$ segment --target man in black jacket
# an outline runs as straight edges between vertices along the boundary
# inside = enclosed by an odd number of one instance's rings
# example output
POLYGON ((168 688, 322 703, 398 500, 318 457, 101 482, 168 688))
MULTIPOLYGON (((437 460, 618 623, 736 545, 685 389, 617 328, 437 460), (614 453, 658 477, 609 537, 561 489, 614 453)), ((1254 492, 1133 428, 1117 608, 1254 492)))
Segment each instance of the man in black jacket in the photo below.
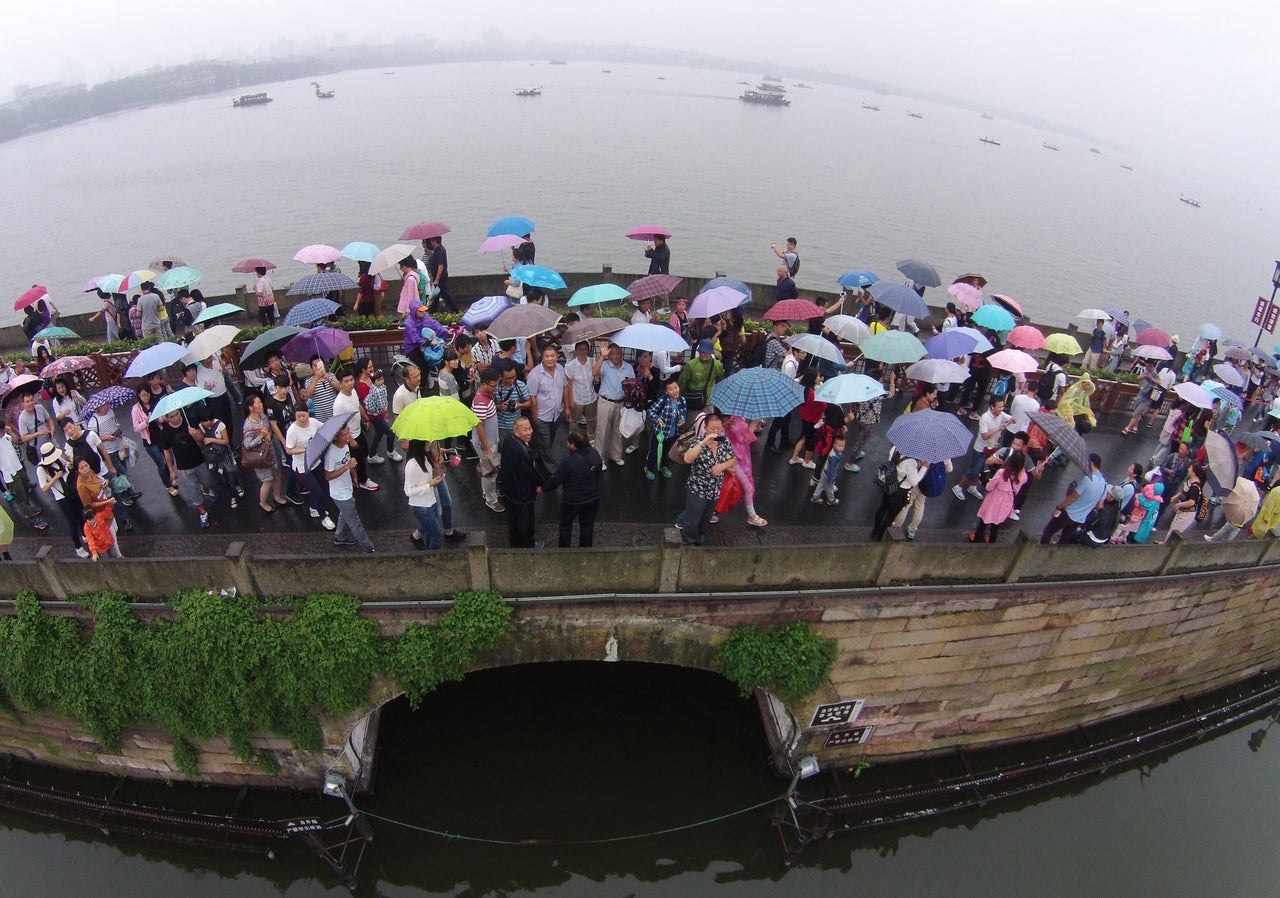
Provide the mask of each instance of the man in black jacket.
POLYGON ((599 482, 602 460, 585 435, 575 430, 568 434, 569 455, 562 460, 552 476, 538 492, 547 491, 563 486, 559 523, 559 548, 570 548, 574 517, 579 519, 579 548, 593 547, 593 529, 600 502, 599 482))
POLYGON ((509 540, 511 548, 541 548, 543 542, 534 540, 534 502, 543 481, 534 464, 530 443, 534 434, 529 419, 521 415, 516 421, 510 438, 503 442, 501 448, 501 465, 498 476, 498 486, 506 507, 509 531, 509 540))

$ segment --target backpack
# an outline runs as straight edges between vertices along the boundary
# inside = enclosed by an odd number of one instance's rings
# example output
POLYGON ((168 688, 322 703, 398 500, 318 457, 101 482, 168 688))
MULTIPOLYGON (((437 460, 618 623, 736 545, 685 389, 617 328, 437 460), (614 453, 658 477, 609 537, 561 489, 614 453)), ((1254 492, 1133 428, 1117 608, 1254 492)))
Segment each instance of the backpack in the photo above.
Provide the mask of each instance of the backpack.
POLYGON ((800 269, 800 258, 797 252, 792 252, 793 260, 788 267, 789 276, 793 278, 797 275, 800 269))
POLYGON ((1053 362, 1044 372, 1037 384, 1036 391, 1036 395, 1042 405, 1047 404, 1054 397, 1055 389, 1056 375, 1062 370, 1060 366, 1053 362))
POLYGON ((764 340, 758 340, 742 361, 741 367, 746 368, 759 367, 763 366, 766 354, 766 350, 767 338, 764 340))
POLYGON ((895 450, 889 459, 879 466, 876 473, 876 484, 879 490, 886 496, 896 495, 902 488, 901 478, 896 466, 901 458, 900 454, 895 450))
POLYGON ((947 473, 944 465, 940 463, 930 465, 924 477, 919 484, 919 488, 922 494, 929 498, 940 496, 946 491, 947 473))
POLYGON ((182 327, 190 327, 193 322, 193 317, 180 298, 170 299, 168 306, 168 313, 172 322, 175 322, 182 327))
POLYGON ((990 393, 992 398, 999 398, 1007 396, 1013 384, 1013 378, 1012 374, 1005 374, 996 378, 992 385, 990 393))

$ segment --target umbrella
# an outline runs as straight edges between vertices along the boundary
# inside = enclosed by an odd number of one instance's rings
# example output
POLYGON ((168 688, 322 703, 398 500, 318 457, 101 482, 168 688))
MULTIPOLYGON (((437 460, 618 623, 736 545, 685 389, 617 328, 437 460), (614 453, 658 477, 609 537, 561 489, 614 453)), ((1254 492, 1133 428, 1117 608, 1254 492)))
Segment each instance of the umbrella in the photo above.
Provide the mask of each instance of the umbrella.
POLYGON ((1021 325, 1014 328, 1007 336, 1006 343, 1011 346, 1026 350, 1036 350, 1045 348, 1046 338, 1040 330, 1030 325, 1021 325))
POLYGON ((1211 408, 1215 400, 1201 385, 1190 382, 1183 382, 1175 385, 1173 390, 1182 398, 1198 408, 1207 409, 1211 408))
POLYGON ((301 331, 298 327, 282 325, 271 328, 252 340, 241 356, 241 369, 261 367, 265 363, 269 352, 279 347, 301 331))
POLYGON ((1049 439, 1059 448, 1078 466, 1085 472, 1089 471, 1089 453, 1083 437, 1075 430, 1073 425, 1053 412, 1036 411, 1029 414, 1031 421, 1041 428, 1049 439))
POLYGON ((186 266, 180 266, 160 273, 155 282, 157 287, 166 291, 171 291, 190 286, 202 280, 203 274, 200 270, 186 266))
POLYGON ((512 279, 521 283, 548 290, 564 289, 566 285, 561 275, 557 272, 544 266, 532 265, 517 265, 510 269, 510 275, 512 279))
POLYGON ((1131 324, 1131 326, 1135 333, 1154 327, 1154 325, 1140 318, 1133 318, 1131 324))
POLYGON ((666 325, 646 324, 642 323, 628 325, 614 335, 611 342, 620 346, 639 350, 681 352, 690 349, 689 344, 672 328, 666 325))
POLYGON ((968 334, 974 337, 977 341, 977 345, 973 351, 980 352, 986 352, 995 348, 987 337, 982 332, 975 328, 966 326, 959 326, 949 330, 959 333, 968 334))
POLYGON ((743 294, 749 299, 752 297, 752 290, 750 286, 743 281, 725 276, 718 276, 706 282, 698 293, 704 293, 719 287, 726 286, 731 288, 743 294))
POLYGON ((505 294, 482 297, 472 303, 459 321, 463 327, 469 330, 479 326, 487 327, 503 312, 512 306, 512 299, 505 294))
POLYGON ((918 459, 932 464, 941 462, 967 453, 973 441, 973 434, 955 415, 928 409, 899 416, 888 429, 886 436, 903 456, 918 459))
POLYGON ((148 267, 154 269, 161 269, 165 268, 166 263, 173 268, 187 266, 182 258, 173 254, 168 255, 159 255, 147 263, 148 267))
POLYGON ((95 360, 82 356, 63 356, 52 361, 40 371, 40 378, 50 378, 79 370, 85 370, 95 367, 95 360))
POLYGON ((954 359, 959 357, 966 356, 975 351, 978 342, 972 335, 958 332, 953 328, 931 337, 925 344, 927 358, 936 359, 954 359))
POLYGON ((814 318, 822 318, 825 309, 811 301, 799 299, 788 299, 776 302, 763 316, 764 320, 775 321, 807 320, 814 318))
POLYGON ((997 331, 1006 332, 1010 331, 1015 327, 1016 323, 1011 313, 1002 306, 995 304, 986 304, 977 309, 971 316, 972 323, 997 331))
POLYGON ((987 357, 989 364, 994 368, 1015 373, 1028 373, 1038 370, 1039 366, 1037 360, 1027 353, 1017 349, 1004 349, 987 357))
POLYGON ((478 417, 465 405, 454 397, 437 395, 417 399, 409 404, 397 417, 391 428, 399 438, 407 440, 422 440, 428 442, 462 436, 469 433, 479 422, 478 417))
POLYGON ((14 311, 20 311, 44 298, 49 294, 45 287, 39 285, 35 285, 26 291, 14 302, 14 311))
POLYGON ((1241 397, 1224 386, 1218 385, 1213 386, 1215 387, 1207 388, 1209 393, 1216 398, 1242 409, 1244 408, 1244 401, 1241 397))
POLYGON ((927 305, 915 291, 903 285, 880 281, 869 287, 869 292, 876 301, 902 314, 915 317, 924 317, 929 315, 930 311, 927 305))
POLYGON ((1202 339, 1214 340, 1224 347, 1238 347, 1252 349, 1245 342, 1237 338, 1231 337, 1220 338, 1208 337, 1202 339))
POLYGON ((1264 447, 1273 450, 1280 448, 1280 435, 1273 431, 1269 431, 1252 432, 1246 433, 1241 437, 1241 441, 1251 448, 1259 449, 1264 447))
POLYGON ((511 339, 523 339, 552 330, 560 322, 560 315, 551 309, 535 304, 513 306, 504 311, 490 324, 488 329, 490 336, 499 341, 511 339))
POLYGON ((603 283, 583 287, 576 291, 567 303, 568 307, 576 307, 585 305, 596 304, 627 298, 630 294, 627 290, 618 285, 607 283, 603 283))
POLYGON ((1138 343, 1146 345, 1156 345, 1167 349, 1172 343, 1170 336, 1162 330, 1152 327, 1139 331, 1136 338, 1138 343))
POLYGON ((258 258, 249 258, 238 263, 230 270, 234 273, 242 273, 249 274, 256 273, 256 269, 260 267, 269 271, 278 268, 275 264, 267 260, 258 258))
POLYGON ((642 225, 627 232, 625 236, 633 240, 652 241, 656 235, 666 239, 672 236, 670 231, 659 226, 647 225, 642 225))
POLYGON ((847 315, 834 315, 824 320, 824 326, 833 332, 842 340, 857 345, 871 337, 870 329, 866 324, 856 317, 847 315))
POLYGON ((157 276, 156 272, 146 269, 141 269, 130 273, 123 278, 115 291, 111 292, 125 292, 138 288, 140 284, 148 282, 154 282, 157 276))
POLYGON ((1076 317, 1081 319, 1096 320, 1109 320, 1113 317, 1109 313, 1102 309, 1092 308, 1087 308, 1080 311, 1076 317))
POLYGON ((350 337, 346 331, 325 327, 299 331, 280 347, 283 358, 292 363, 309 362, 312 357, 317 355, 326 360, 334 358, 352 346, 350 337))
POLYGON ((287 295, 297 295, 320 296, 333 291, 338 291, 358 289, 357 283, 347 276, 339 272, 326 271, 307 275, 297 280, 287 291, 287 295))
POLYGON ((805 352, 810 355, 825 359, 843 367, 848 365, 838 346, 820 335, 807 333, 793 336, 786 341, 796 350, 805 352))
POLYGON ((158 401, 153 408, 148 420, 153 422, 159 420, 172 412, 186 408, 197 403, 215 397, 212 392, 202 388, 188 386, 174 392, 167 394, 158 401))
POLYGON ((1025 313, 1019 303, 1009 296, 1001 294, 994 294, 992 297, 993 301, 1000 304, 1017 317, 1024 317, 1025 313))
POLYGON ((913 379, 935 384, 948 383, 962 383, 970 376, 967 366, 959 364, 948 358, 926 358, 909 366, 906 371, 907 376, 913 379))
POLYGON ((1045 340, 1045 349, 1050 353, 1068 356, 1080 355, 1083 351, 1078 342, 1068 334, 1056 333, 1048 336, 1045 340))
POLYGON ((193 321, 193 325, 199 325, 228 316, 244 313, 245 310, 241 307, 232 303, 221 303, 208 307, 193 321))
POLYGON ((339 308, 340 304, 322 297, 316 297, 299 303, 289 310, 282 323, 286 325, 302 326, 324 319, 331 315, 339 308))
POLYGON ((727 286, 720 286, 698 294, 688 308, 688 315, 690 319, 707 318, 740 307, 748 298, 734 288, 727 286))
POLYGON ((399 240, 422 240, 440 237, 452 230, 442 222, 431 220, 416 223, 407 228, 400 236, 399 240))
POLYGON ((163 369, 183 359, 187 353, 187 348, 179 344, 170 342, 162 342, 146 348, 138 352, 130 363, 125 373, 126 378, 142 377, 163 369))
POLYGON ((528 235, 535 231, 535 224, 532 220, 522 216, 510 215, 495 220, 488 229, 487 236, 491 238, 505 235, 521 237, 523 243, 523 235, 528 235))
POLYGON ((842 287, 851 288, 863 288, 871 286, 880 280, 878 276, 871 272, 866 270, 851 270, 845 272, 837 278, 837 284, 842 287))
POLYGON ((956 282, 947 288, 947 293, 968 310, 976 310, 983 305, 983 298, 980 290, 967 282, 956 282))
POLYGON ((1221 381, 1232 386, 1241 387, 1245 386, 1245 378, 1235 366, 1225 363, 1217 363, 1212 367, 1215 373, 1221 381))
MULTIPOLYGON (((110 277, 123 278, 119 275, 102 275, 90 279, 86 281, 82 288, 82 292, 93 292, 99 289, 102 289, 101 285, 103 281, 110 277)), ((118 287, 118 282, 115 283, 118 287)))
POLYGON ((1102 310, 1108 314, 1111 318, 1128 326, 1131 322, 1126 313, 1117 307, 1111 306, 1103 306, 1102 310))
POLYGON ((350 412, 331 417, 323 423, 307 446, 304 458, 306 467, 309 470, 318 464, 322 456, 337 435, 358 412, 350 412))
POLYGON ((941 280, 933 266, 925 262, 915 259, 905 259, 897 262, 897 270, 917 284, 927 287, 941 287, 941 280))
POLYGON ((335 262, 342 257, 342 252, 333 246, 322 244, 307 245, 297 252, 293 258, 298 262, 315 264, 335 262))
POLYGON ((1256 514, 1261 500, 1257 485, 1253 482, 1237 476, 1233 490, 1222 500, 1222 507, 1224 514, 1229 522, 1240 527, 1245 526, 1256 514))
POLYGON ((511 234, 500 234, 495 236, 491 236, 484 240, 477 250, 477 253, 484 253, 499 252, 516 247, 524 243, 523 237, 511 234))
POLYGON ((31 374, 23 374, 15 377, 6 385, 8 390, 0 401, 5 407, 15 397, 38 393, 43 387, 43 380, 31 374))
POLYGON ((1223 334, 1221 328, 1214 324, 1210 323, 1202 323, 1198 330, 1198 334, 1201 339, 1208 340, 1222 340, 1223 334))
POLYGON ((558 340, 563 347, 571 347, 584 340, 589 342, 599 338, 614 334, 628 326, 628 322, 617 318, 590 318, 575 322, 567 327, 558 340))
POLYGON ((815 400, 842 405, 852 403, 864 402, 886 394, 886 390, 879 381, 866 375, 850 373, 840 375, 824 381, 815 392, 815 400))
POLYGON ((234 341, 241 328, 226 324, 209 327, 188 343, 188 353, 186 360, 192 362, 196 362, 214 355, 234 341))
POLYGON ((804 399, 804 391, 799 382, 776 369, 760 367, 752 367, 739 370, 714 386, 710 396, 711 404, 723 413, 737 415, 749 421, 762 418, 781 417, 801 404, 804 399))
POLYGON ((79 418, 82 423, 87 421, 95 415, 97 409, 104 404, 113 409, 121 408, 132 404, 137 397, 134 391, 121 386, 110 386, 98 391, 90 396, 80 411, 79 418))
POLYGON ((1224 487, 1234 485, 1239 474, 1239 458, 1234 441, 1215 430, 1206 431, 1204 446, 1210 471, 1220 487, 1224 487))
POLYGON ((1234 347, 1226 349, 1224 357, 1228 359, 1239 360, 1251 359, 1253 356, 1248 350, 1234 347))
POLYGON ((353 241, 344 246, 341 251, 342 256, 357 262, 362 261, 371 262, 380 252, 379 248, 373 243, 358 241, 353 241))
POLYGON ((1172 360, 1172 356, 1167 349, 1158 346, 1142 345, 1136 345, 1132 351, 1132 355, 1137 358, 1142 358, 1167 361, 1172 360))
POLYGON ((626 287, 633 300, 652 298, 669 293, 680 283, 682 279, 668 274, 655 274, 642 277, 634 281, 626 287))
POLYGON ((123 275, 117 274, 108 274, 99 278, 94 289, 100 289, 108 293, 119 293, 122 284, 125 279, 123 275))
POLYGON ((980 290, 989 282, 983 275, 975 273, 966 273, 959 276, 953 281, 953 285, 955 284, 966 283, 980 290))
POLYGON ((42 329, 35 334, 33 339, 55 339, 78 338, 79 334, 68 328, 60 326, 51 326, 42 329))
POLYGON ((414 256, 415 247, 397 243, 390 246, 380 252, 370 264, 370 273, 377 273, 398 268, 400 262, 405 259, 414 256))

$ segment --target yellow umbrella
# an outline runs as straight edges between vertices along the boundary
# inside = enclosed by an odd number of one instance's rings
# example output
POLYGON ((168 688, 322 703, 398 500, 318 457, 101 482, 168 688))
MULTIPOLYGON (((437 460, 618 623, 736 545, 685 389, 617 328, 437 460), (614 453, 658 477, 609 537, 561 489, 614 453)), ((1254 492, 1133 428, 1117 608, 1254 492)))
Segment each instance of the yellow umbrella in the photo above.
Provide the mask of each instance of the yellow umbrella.
POLYGON ((1069 335, 1062 333, 1055 333, 1045 338, 1045 349, 1051 353, 1071 356, 1081 354, 1083 350, 1077 341, 1069 335))
POLYGON ((466 406, 455 398, 446 396, 431 396, 415 400, 398 416, 392 426, 393 431, 400 439, 431 441, 466 435, 479 423, 478 417, 466 406))

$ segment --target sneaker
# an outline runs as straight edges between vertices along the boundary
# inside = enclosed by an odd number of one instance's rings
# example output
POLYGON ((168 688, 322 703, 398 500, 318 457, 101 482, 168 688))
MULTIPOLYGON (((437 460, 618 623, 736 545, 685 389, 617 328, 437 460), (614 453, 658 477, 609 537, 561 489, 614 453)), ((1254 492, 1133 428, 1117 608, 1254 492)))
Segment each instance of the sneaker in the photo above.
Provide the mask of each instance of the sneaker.
POLYGON ((229 500, 230 508, 234 509, 238 508, 238 501, 237 497, 233 495, 229 500))
POLYGON ((719 515, 713 513, 710 519, 709 523, 714 524, 719 522, 719 515))
POLYGON ((389 459, 394 462, 399 462, 403 461, 404 457, 400 452, 393 450, 388 455, 389 459))
POLYGON ((491 510, 497 513, 505 512, 505 506, 500 501, 496 501, 492 503, 486 502, 486 506, 491 510))
POLYGON ((210 518, 208 512, 199 514, 199 524, 202 529, 207 529, 210 525, 210 518))
POLYGON ((335 546, 344 547, 348 547, 357 545, 357 541, 354 539, 340 539, 335 537, 332 541, 335 546))
POLYGON ((804 463, 801 458, 797 456, 792 456, 794 457, 790 458, 788 463, 791 465, 799 465, 804 463))
POLYGON ((811 496, 809 501, 814 504, 823 504, 824 501, 822 497, 818 496, 811 496))
POLYGON ((367 457, 367 462, 373 464, 382 464, 386 462, 386 458, 382 456, 378 455, 371 455, 367 457))
POLYGON ((663 467, 660 470, 660 472, 665 479, 671 479, 673 475, 669 467, 663 467))
POLYGON ((983 492, 975 485, 970 485, 967 490, 968 494, 980 500, 984 498, 983 492))
POLYGON ((29 523, 35 530, 40 531, 46 530, 49 526, 48 522, 40 518, 36 518, 29 523))
POLYGON ((625 466, 625 462, 622 458, 612 459, 612 463, 619 467, 625 466))
POLYGON ((809 479, 809 487, 813 488, 817 487, 819 483, 819 479, 815 476, 811 476, 809 479))
POLYGON ((673 526, 679 531, 683 531, 683 527, 682 522, 676 521, 673 526))
POLYGON ((865 456, 865 451, 861 451, 854 457, 853 461, 855 463, 862 460, 865 456))
POLYGON ((425 550, 425 544, 423 538, 415 533, 411 533, 409 537, 413 546, 417 550, 425 550))
POLYGON ((644 473, 647 480, 652 482, 656 480, 656 473, 650 470, 645 469, 644 473))
POLYGON ((336 523, 326 514, 321 520, 321 524, 324 529, 328 531, 332 531, 336 529, 336 523))
POLYGON ((809 461, 804 461, 800 464, 803 468, 812 470, 816 468, 816 463, 812 460, 807 460, 809 461))
POLYGON ((838 506, 841 501, 837 498, 830 498, 825 501, 828 506, 838 506))
POLYGON ((6 491, 4 494, 4 499, 7 501, 13 501, 15 497, 11 491, 6 491))
POLYGON ((90 554, 85 548, 81 547, 76 549, 76 555, 82 559, 88 559, 90 556, 90 554))
POLYGON ((1009 519, 1013 521, 1020 521, 1020 511, 1016 509, 1011 512, 1009 519))
POLYGON ((235 491, 238 498, 243 498, 245 494, 243 488, 237 487, 235 491))
POLYGON ((376 491, 380 489, 380 486, 376 483, 370 480, 366 480, 365 482, 359 484, 360 488, 369 491, 376 491))
POLYGON ((608 464, 607 460, 601 459, 601 471, 606 471, 608 468, 608 464))
POLYGON ((444 534, 445 539, 459 541, 466 539, 466 532, 454 529, 456 530, 444 534))
POLYGON ((861 469, 859 465, 855 464, 846 464, 842 466, 844 471, 851 473, 859 473, 861 469))
POLYGON ((317 519, 321 517, 321 513, 315 508, 309 508, 309 517, 317 519))
POLYGON ((533 547, 535 550, 544 548, 546 544, 543 540, 538 539, 534 541, 533 547))
POLYGON ((286 498, 288 502, 294 505, 299 506, 306 504, 304 499, 302 497, 290 494, 286 494, 286 498))
POLYGON ((125 507, 133 507, 136 501, 126 495, 120 497, 118 501, 125 507))
POLYGON ((904 529, 904 534, 907 540, 914 540, 916 536, 916 531, 911 529, 904 529))
POLYGON ((963 501, 966 497, 962 488, 958 484, 952 487, 952 492, 956 498, 963 501))
POLYGON ((639 447, 635 445, 631 445, 625 448, 625 454, 632 454, 639 447))

